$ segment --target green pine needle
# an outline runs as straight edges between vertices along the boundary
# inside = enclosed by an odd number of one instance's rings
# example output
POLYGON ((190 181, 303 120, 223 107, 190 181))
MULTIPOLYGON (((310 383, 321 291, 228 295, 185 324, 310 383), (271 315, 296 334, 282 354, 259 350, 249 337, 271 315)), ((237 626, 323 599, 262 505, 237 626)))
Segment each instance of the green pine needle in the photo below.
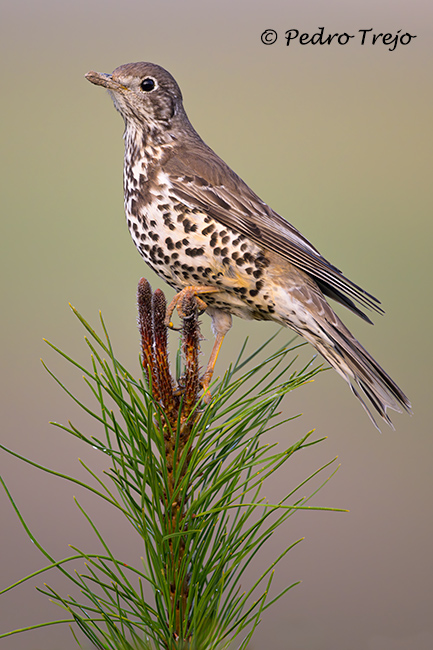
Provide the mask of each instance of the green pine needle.
MULTIPOLYGON (((49 564, 6 588, 3 593, 50 570, 60 570, 74 588, 73 595, 63 596, 47 585, 37 588, 68 614, 58 620, 4 633, 1 637, 50 625, 68 623, 79 646, 78 630, 95 648, 125 650, 160 648, 166 650, 246 648, 264 612, 299 582, 295 582, 278 593, 273 592, 272 581, 276 567, 301 540, 292 541, 276 558, 271 558, 267 569, 252 580, 257 556, 271 536, 298 510, 342 510, 308 504, 336 470, 302 497, 295 496, 335 461, 326 464, 272 504, 263 495, 267 479, 288 462, 295 462, 296 453, 324 440, 310 440, 311 432, 281 451, 266 442, 265 434, 277 426, 286 425, 297 415, 279 421, 281 403, 286 394, 311 381, 321 369, 308 364, 299 371, 293 370, 299 344, 286 345, 262 359, 276 334, 246 357, 247 340, 222 379, 211 386, 212 398, 209 404, 199 401, 193 406, 186 419, 182 419, 184 396, 180 395, 177 425, 153 396, 144 371, 137 379, 118 361, 101 314, 101 337, 73 307, 72 310, 87 331, 86 342, 90 352, 90 368, 84 367, 51 343, 50 347, 83 374, 93 405, 84 404, 47 368, 59 386, 91 418, 85 432, 72 425, 52 424, 107 456, 109 469, 102 478, 80 460, 89 477, 89 484, 36 463, 2 446, 3 450, 40 469, 82 487, 109 504, 125 518, 124 536, 139 535, 143 542, 145 557, 134 566, 127 566, 113 554, 90 514, 75 501, 104 551, 90 554, 72 546, 73 555, 56 562, 34 537, 2 480, 3 486, 28 536, 48 560, 49 564), (172 461, 167 458, 167 435, 173 440, 172 461), (189 427, 189 439, 183 440, 182 427, 189 427)), ((181 382, 183 368, 180 350, 176 360, 176 378, 181 382)))

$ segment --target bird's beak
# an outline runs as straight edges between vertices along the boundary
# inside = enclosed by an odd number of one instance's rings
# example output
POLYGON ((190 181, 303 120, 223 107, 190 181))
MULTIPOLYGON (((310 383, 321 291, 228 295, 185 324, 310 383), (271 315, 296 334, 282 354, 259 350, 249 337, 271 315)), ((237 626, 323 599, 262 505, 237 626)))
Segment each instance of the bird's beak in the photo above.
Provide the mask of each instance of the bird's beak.
POLYGON ((102 86, 110 90, 116 91, 123 90, 127 90, 127 88, 118 82, 113 79, 112 74, 96 72, 97 71, 90 71, 85 74, 85 78, 92 83, 96 85, 102 86))

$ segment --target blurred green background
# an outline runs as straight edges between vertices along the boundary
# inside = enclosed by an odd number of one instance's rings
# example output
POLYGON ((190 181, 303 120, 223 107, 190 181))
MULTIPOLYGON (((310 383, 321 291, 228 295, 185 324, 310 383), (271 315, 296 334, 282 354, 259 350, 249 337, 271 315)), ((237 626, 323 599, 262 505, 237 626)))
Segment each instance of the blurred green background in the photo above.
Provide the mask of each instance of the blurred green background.
MULTIPOLYGON (((138 372, 135 296, 137 280, 144 274, 154 287, 163 286, 139 258, 124 223, 122 188, 122 123, 107 95, 82 77, 90 69, 109 72, 122 63, 148 59, 169 69, 181 85, 189 118, 203 138, 269 203, 305 234, 329 260, 383 301, 386 314, 372 328, 346 312, 346 323, 412 399, 414 416, 395 416, 396 433, 384 428, 380 436, 336 373, 327 372, 286 400, 285 415, 303 412, 302 417, 270 435, 287 445, 312 427, 329 440, 298 459, 267 488, 270 502, 287 492, 287 487, 338 454, 342 468, 315 500, 315 504, 349 508, 350 514, 300 513, 265 547, 256 564, 269 563, 290 541, 306 536, 280 567, 274 582, 281 588, 299 578, 304 582, 265 614, 251 647, 302 650, 426 650, 433 647, 431 521, 432 471, 431 401, 432 319, 431 262, 432 216, 432 4, 426 1, 307 2, 232 2, 120 0, 53 1, 5 0, 1 9, 1 47, 2 321, 2 442, 38 462, 84 479, 78 456, 102 473, 105 460, 47 423, 69 420, 89 431, 92 426, 42 369, 40 356, 80 395, 89 399, 81 378, 43 344, 43 336, 83 361, 88 358, 81 328, 67 306, 70 301, 95 325, 102 309, 120 360, 138 372), (413 42, 392 52, 382 45, 315 46, 285 45, 283 33, 291 27, 313 34, 320 25, 328 32, 356 33, 360 29, 417 34, 413 42), (268 27, 276 29, 280 37, 272 47, 261 44, 260 35, 268 27)), ((74 494, 93 514, 110 539, 116 554, 135 564, 143 551, 135 538, 81 490, 2 454, 1 470, 33 533, 57 559, 69 554, 68 543, 90 551, 97 545, 72 500, 74 494)), ((6 585, 44 565, 44 560, 27 538, 6 498, 1 494, 1 585, 6 585)), ((68 590, 55 574, 29 582, 1 599, 2 631, 56 618, 63 614, 33 588, 44 581, 68 590)), ((68 650, 77 646, 65 626, 3 639, 2 650, 68 650)), ((247 333, 253 348, 275 331, 272 324, 234 322, 216 369, 222 373, 247 333)), ((205 352, 210 350, 211 337, 208 319, 204 316, 205 352)), ((258 565, 247 575, 245 588, 253 581, 258 565)), ((300 363, 312 356, 312 349, 305 349, 300 363)))

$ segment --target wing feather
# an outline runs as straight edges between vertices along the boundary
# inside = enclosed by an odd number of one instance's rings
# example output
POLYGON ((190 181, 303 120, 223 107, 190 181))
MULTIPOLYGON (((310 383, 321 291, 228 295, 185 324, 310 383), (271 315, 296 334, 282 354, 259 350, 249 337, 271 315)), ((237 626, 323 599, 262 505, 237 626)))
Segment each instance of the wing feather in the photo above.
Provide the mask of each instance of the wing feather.
POLYGON ((179 156, 171 156, 163 166, 163 171, 169 174, 172 187, 171 191, 178 200, 193 209, 200 209, 220 223, 248 237, 258 245, 262 245, 279 254, 288 261, 308 274, 319 284, 323 292, 329 296, 335 298, 357 314, 369 320, 352 302, 354 300, 360 304, 377 312, 383 313, 378 299, 344 276, 340 270, 324 258, 314 246, 294 227, 265 203, 206 145, 201 144, 200 155, 195 156, 191 148, 179 156))

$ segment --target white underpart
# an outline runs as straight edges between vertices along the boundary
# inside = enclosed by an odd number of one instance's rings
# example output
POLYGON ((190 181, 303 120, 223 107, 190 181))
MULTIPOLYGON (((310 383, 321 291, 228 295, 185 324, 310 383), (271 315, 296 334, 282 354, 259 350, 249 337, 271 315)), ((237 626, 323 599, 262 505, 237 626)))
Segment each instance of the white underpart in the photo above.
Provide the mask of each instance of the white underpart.
MULTIPOLYGON (((175 229, 170 231, 164 221, 164 212, 159 209, 157 205, 173 202, 169 194, 169 177, 160 169, 156 181, 149 193, 155 198, 144 206, 142 215, 149 224, 155 224, 145 231, 139 223, 136 230, 130 228, 131 235, 142 256, 155 272, 160 275, 170 284, 180 289, 193 284, 214 286, 216 280, 220 280, 222 293, 235 287, 251 285, 251 276, 246 275, 244 268, 239 267, 235 264, 231 265, 231 273, 222 263, 222 255, 214 255, 214 251, 209 244, 210 235, 203 235, 202 231, 209 226, 209 217, 203 213, 195 213, 187 217, 196 227, 195 231, 186 233, 182 223, 176 223, 177 215, 174 211, 171 216, 175 229), (189 259, 191 266, 197 267, 210 268, 213 276, 200 282, 195 279, 186 278, 176 273, 174 265, 155 265, 141 247, 142 243, 141 237, 142 233, 148 234, 150 230, 159 235, 161 244, 164 248, 166 238, 170 237, 175 244, 186 239, 189 243, 178 250, 184 261, 188 261, 183 251, 186 247, 193 248, 203 248, 203 254, 197 255, 189 259)), ((131 174, 139 188, 142 183, 139 177, 146 173, 140 160, 129 168, 129 173, 125 175, 125 212, 127 217, 131 222, 135 221, 132 211, 132 202, 137 200, 134 182, 130 180, 131 174)), ((250 307, 238 296, 230 294, 230 310, 236 316, 249 319, 253 317, 250 307)), ((232 242, 236 240, 239 235, 219 224, 218 229, 225 232, 229 240, 226 245, 232 251, 232 242)), ((253 243, 249 243, 249 249, 252 255, 260 254, 260 248, 253 243)), ((182 200, 182 202, 191 210, 195 207, 182 200)), ((220 250, 225 246, 219 245, 220 250)))

